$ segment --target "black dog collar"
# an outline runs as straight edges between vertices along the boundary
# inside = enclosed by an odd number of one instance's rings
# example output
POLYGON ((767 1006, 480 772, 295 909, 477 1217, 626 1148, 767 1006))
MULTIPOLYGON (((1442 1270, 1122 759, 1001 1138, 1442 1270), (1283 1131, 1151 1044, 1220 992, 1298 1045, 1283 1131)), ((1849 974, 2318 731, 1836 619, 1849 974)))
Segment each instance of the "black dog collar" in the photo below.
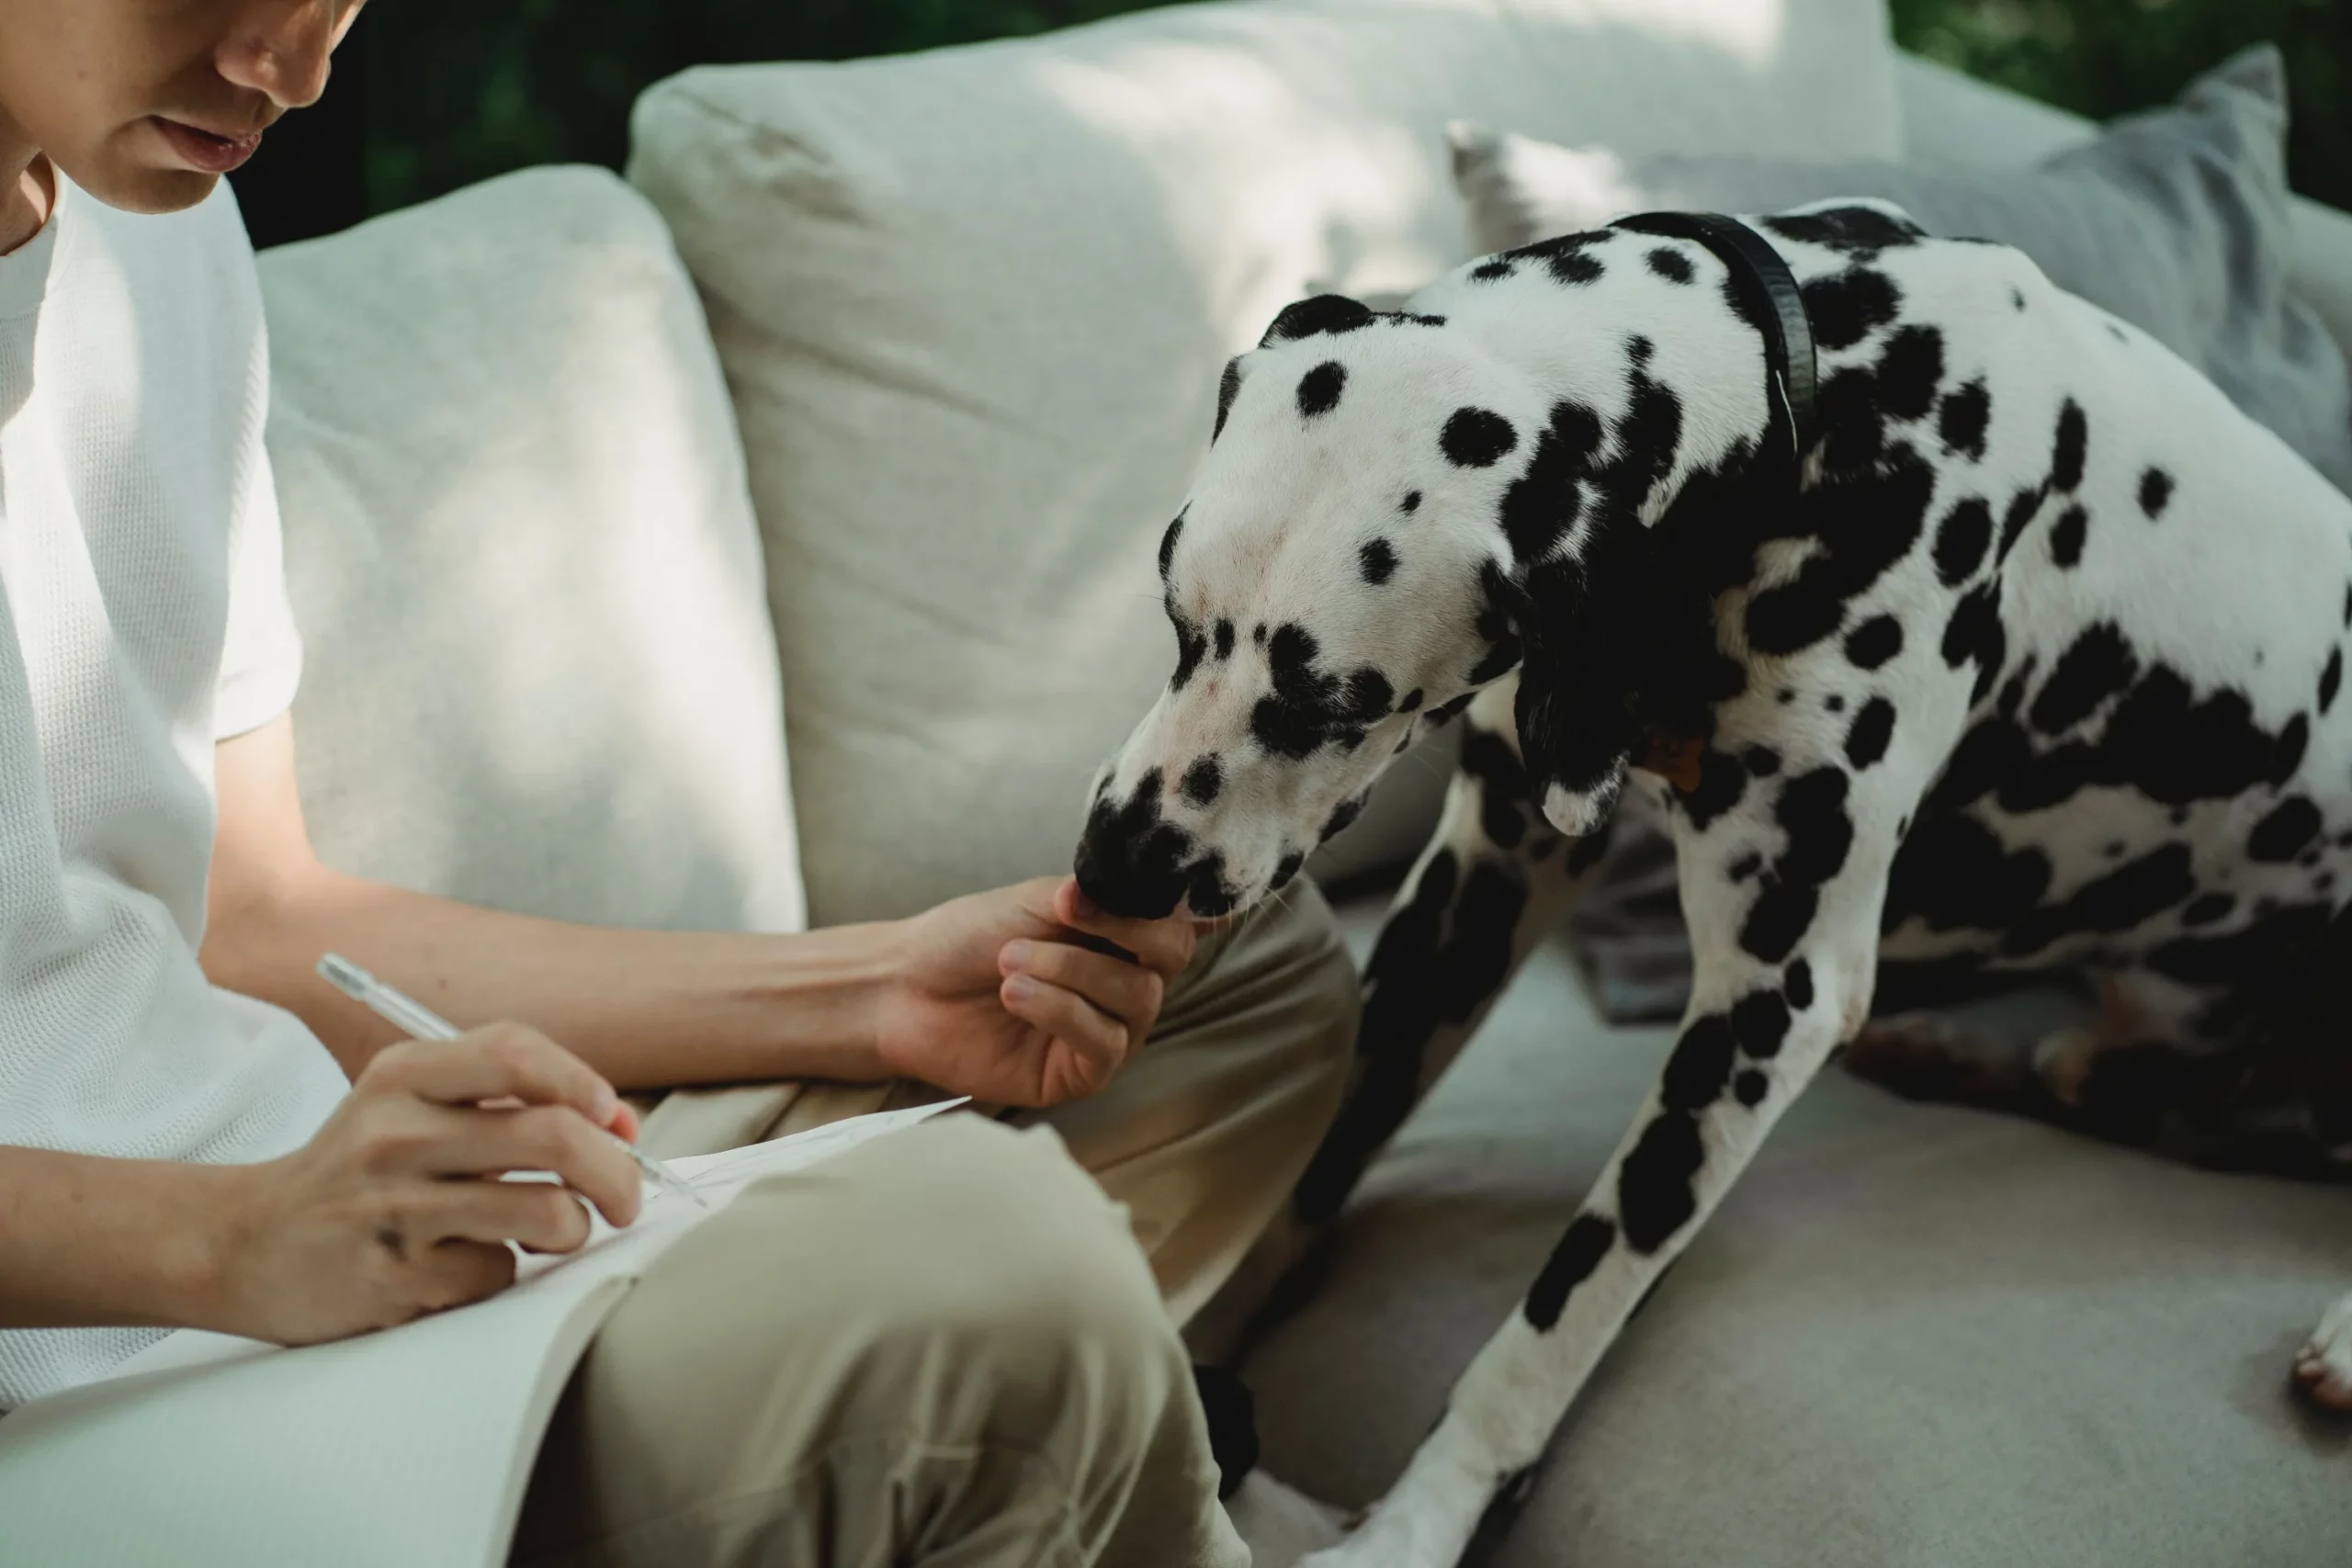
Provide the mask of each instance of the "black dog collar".
POLYGON ((1611 226, 1639 232, 1694 240, 1725 262, 1736 286, 1746 295, 1762 324, 1769 378, 1780 384, 1793 423, 1794 450, 1799 458, 1813 446, 1816 434, 1817 355, 1800 288, 1785 260, 1750 227, 1726 215, 1703 212, 1658 211, 1621 219, 1611 226))

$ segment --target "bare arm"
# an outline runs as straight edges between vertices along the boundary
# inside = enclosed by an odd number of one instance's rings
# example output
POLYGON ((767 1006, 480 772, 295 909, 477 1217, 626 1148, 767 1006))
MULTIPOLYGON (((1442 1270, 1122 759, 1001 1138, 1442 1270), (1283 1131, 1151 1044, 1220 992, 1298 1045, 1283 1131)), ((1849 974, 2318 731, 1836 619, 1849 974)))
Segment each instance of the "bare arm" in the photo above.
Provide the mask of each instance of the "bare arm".
POLYGON ((203 1303, 211 1297, 212 1250, 204 1238, 233 1178, 228 1168, 107 1158, 0 1145, 0 1328, 211 1325, 203 1303))
POLYGON ((790 936, 643 931, 583 926, 481 908, 340 874, 317 860, 301 817, 291 723, 285 717, 217 749, 220 812, 203 964, 215 984, 279 1003, 303 1018, 352 1075, 399 1034, 313 975, 321 953, 338 950, 464 1027, 511 1018, 543 1031, 623 1089, 789 1077, 871 1081, 905 1075, 1000 1103, 1050 1104, 1102 1087, 1156 1016, 1163 985, 1190 961, 1192 932, 1178 923, 1122 921, 1090 910, 1052 879, 953 903, 911 920, 844 927, 790 936), (1134 965, 1068 944, 1074 928, 1110 938, 1143 959, 1134 965))

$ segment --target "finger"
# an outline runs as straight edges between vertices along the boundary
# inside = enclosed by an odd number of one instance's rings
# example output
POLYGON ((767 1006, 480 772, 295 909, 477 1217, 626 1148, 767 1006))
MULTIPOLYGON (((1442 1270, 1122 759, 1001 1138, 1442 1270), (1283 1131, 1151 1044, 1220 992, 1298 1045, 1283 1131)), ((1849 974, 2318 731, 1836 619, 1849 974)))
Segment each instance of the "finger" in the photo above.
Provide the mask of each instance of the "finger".
POLYGON ((435 1239, 495 1244, 513 1241, 537 1253, 569 1253, 582 1246, 594 1232, 587 1210, 581 1198, 566 1187, 548 1181, 455 1180, 435 1182, 435 1190, 417 1202, 414 1224, 435 1239))
POLYGON ((1007 944, 1002 959, 1005 974, 1024 973, 1078 995, 1126 1026, 1130 1040, 1143 1038, 1157 1017, 1166 984, 1156 971, 1061 942, 1018 942, 1007 944))
POLYGON ((1054 917, 1069 928, 1105 939, 1134 954, 1140 963, 1171 981, 1182 973, 1192 961, 1198 937, 1190 919, 1173 916, 1153 921, 1112 915, 1096 905, 1080 890, 1074 878, 1065 879, 1055 893, 1054 917))
POLYGON ((540 1106, 511 1111, 447 1108, 442 1111, 437 1138, 413 1154, 410 1168, 437 1177, 492 1176, 515 1171, 548 1171, 593 1204, 616 1226, 632 1223, 642 1204, 642 1187, 637 1166, 613 1136, 565 1106, 540 1106))
POLYGON ((1125 1059, 1130 1036, 1125 1025, 1074 993, 1023 973, 1006 977, 1000 989, 1001 1001, 1008 1012, 1067 1045, 1079 1059, 1080 1075, 1091 1089, 1106 1085, 1125 1059))
POLYGON ((503 1245, 468 1240, 447 1240, 416 1250, 412 1266, 416 1306, 425 1314, 481 1301, 503 1290, 514 1280, 516 1264, 513 1252, 503 1245))
POLYGON ((581 1060, 537 1032, 517 1023, 500 1023, 471 1031, 450 1041, 406 1042, 380 1052, 362 1075, 362 1086, 398 1089, 443 1104, 469 1105, 507 1097, 534 1105, 568 1105, 599 1127, 610 1124, 621 1107, 612 1085, 581 1060))

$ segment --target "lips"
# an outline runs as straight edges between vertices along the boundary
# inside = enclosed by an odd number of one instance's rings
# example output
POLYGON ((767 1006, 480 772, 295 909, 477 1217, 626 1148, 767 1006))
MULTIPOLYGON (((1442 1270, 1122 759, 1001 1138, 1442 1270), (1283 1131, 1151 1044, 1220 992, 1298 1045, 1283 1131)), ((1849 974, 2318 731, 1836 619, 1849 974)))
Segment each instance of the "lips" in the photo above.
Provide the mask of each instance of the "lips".
POLYGON ((238 137, 222 136, 185 123, 154 116, 153 121, 178 158, 201 173, 226 174, 243 164, 259 147, 263 133, 258 130, 238 137))

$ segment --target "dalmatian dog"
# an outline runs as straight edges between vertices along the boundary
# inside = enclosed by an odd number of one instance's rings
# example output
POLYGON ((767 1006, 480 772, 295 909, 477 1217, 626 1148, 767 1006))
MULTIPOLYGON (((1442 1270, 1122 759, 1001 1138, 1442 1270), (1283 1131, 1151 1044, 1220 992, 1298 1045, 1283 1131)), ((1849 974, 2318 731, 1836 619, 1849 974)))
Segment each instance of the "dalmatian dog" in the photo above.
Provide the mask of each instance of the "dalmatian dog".
MULTIPOLYGON (((1293 304, 1224 374, 1211 447, 1158 556, 1179 657, 1169 685, 1099 777, 1075 863, 1083 888, 1115 911, 1220 917, 1280 893, 1396 755, 1452 720, 1467 727, 1442 826, 1403 887, 1369 964, 1355 1085, 1292 1204, 1295 1232, 1325 1222, 1598 862, 1624 791, 1644 790, 1669 818, 1696 982, 1676 1043, 1643 1108, 1512 1316, 1476 1356, 1396 1487, 1316 1568, 1441 1568, 1456 1561, 1489 1504, 1532 1464, 1614 1336, 1807 1083, 1883 1002, 2031 972, 2088 975, 2108 1002, 2098 1021, 1996 1058, 1932 1029, 1894 1025, 1892 1060, 2090 1117, 2111 1079, 2109 1122, 2222 1157, 2242 1146, 2315 1168, 2352 1154, 2350 1049, 2265 1024, 2264 996, 2287 994, 2330 940, 2352 862, 2352 705, 2338 703, 2352 610, 2352 503, 2151 338, 2053 287, 2015 250, 1930 237, 1892 207, 1836 202, 1753 220, 1657 213, 1468 264, 1386 313, 1334 295, 1293 304)), ((2295 1371, 2319 1395, 2352 1404, 2352 1297, 2324 1322, 2295 1371)))

